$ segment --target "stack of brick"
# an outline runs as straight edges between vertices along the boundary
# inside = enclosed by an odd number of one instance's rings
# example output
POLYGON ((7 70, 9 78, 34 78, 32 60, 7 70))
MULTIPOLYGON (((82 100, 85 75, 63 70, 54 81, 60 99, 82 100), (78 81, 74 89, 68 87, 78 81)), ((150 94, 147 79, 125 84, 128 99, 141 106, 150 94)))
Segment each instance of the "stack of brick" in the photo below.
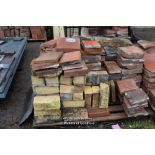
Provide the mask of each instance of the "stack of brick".
POLYGON ((124 110, 128 117, 130 117, 135 116, 133 117, 139 116, 143 116, 148 115, 147 110, 146 112, 145 108, 148 107, 148 101, 149 99, 147 95, 142 89, 137 86, 135 80, 133 79, 127 79, 125 80, 121 80, 117 81, 118 92, 119 92, 118 96, 120 100, 122 103, 124 110))
POLYGON ((46 37, 46 32, 45 27, 39 27, 41 26, 36 27, 20 26, 1 26, 0 29, 0 38, 9 37, 27 37, 29 39, 45 39, 46 41, 47 35, 46 37))
POLYGON ((136 82, 139 87, 142 81, 142 76, 144 60, 144 51, 138 47, 133 45, 134 46, 120 47, 118 49, 117 58, 117 62, 122 69, 122 79, 127 79, 131 78, 135 79, 136 82))

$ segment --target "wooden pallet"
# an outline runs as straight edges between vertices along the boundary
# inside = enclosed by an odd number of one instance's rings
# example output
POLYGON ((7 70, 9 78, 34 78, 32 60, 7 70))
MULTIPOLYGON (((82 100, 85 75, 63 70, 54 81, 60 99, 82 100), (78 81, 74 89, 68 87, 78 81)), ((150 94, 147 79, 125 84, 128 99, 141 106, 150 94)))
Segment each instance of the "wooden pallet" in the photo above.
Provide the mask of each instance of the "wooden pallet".
MULTIPOLYGON (((89 123, 94 122, 94 123, 97 122, 112 121, 127 119, 130 117, 127 117, 127 116, 124 111, 122 105, 111 105, 110 107, 109 105, 110 114, 109 116, 101 117, 99 117, 87 120, 81 121, 80 120, 81 124, 87 121, 87 122, 91 122, 89 123)), ((33 125, 35 127, 50 127, 59 126, 68 125, 67 123, 63 123, 65 122, 61 120, 62 121, 53 122, 53 121, 45 123, 37 124, 36 124, 34 120, 33 125)), ((149 107, 147 110, 150 116, 153 113, 151 109, 149 107)), ((134 118, 136 117, 131 117, 134 118)))

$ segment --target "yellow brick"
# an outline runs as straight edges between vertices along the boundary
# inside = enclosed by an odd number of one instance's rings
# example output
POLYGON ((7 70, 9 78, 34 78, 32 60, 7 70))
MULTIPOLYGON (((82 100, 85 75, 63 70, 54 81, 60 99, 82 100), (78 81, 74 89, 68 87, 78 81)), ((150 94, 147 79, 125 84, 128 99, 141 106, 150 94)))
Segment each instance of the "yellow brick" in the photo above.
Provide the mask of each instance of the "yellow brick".
POLYGON ((32 85, 33 87, 38 86, 45 86, 44 79, 43 78, 39 78, 35 76, 31 76, 32 85))
POLYGON ((85 101, 83 100, 81 101, 65 101, 63 102, 63 106, 66 108, 70 108, 81 107, 85 107, 85 101))
POLYGON ((76 85, 85 85, 85 76, 80 76, 76 77, 73 77, 73 84, 76 85))
POLYGON ((59 86, 59 78, 57 77, 46 77, 45 79, 47 87, 48 86, 59 86))
POLYGON ((60 85, 60 93, 64 94, 68 94, 66 93, 71 94, 72 94, 74 89, 74 86, 72 85, 60 85))
POLYGON ((72 78, 70 77, 64 77, 63 74, 60 78, 60 84, 63 85, 72 85, 72 78))
POLYGON ((55 94, 59 93, 59 87, 51 87, 45 86, 47 87, 35 87, 34 89, 34 93, 37 95, 46 95, 55 94))
POLYGON ((110 92, 109 89, 109 85, 104 83, 100 83, 100 97, 99 108, 108 108, 109 100, 109 96, 110 92))
POLYGON ((73 100, 83 100, 83 92, 78 92, 80 93, 74 93, 73 96, 73 100))
POLYGON ((34 109, 34 116, 61 116, 61 110, 57 109, 53 110, 38 110, 34 109))
POLYGON ((60 103, 60 96, 58 95, 55 95, 51 96, 35 96, 34 99, 34 103, 33 101, 34 105, 34 110, 46 110, 50 109, 48 110, 52 109, 50 110, 55 109, 60 109, 61 104, 60 103))
POLYGON ((85 86, 84 89, 84 94, 88 95, 86 94, 92 94, 92 87, 90 86, 85 86))
POLYGON ((93 94, 97 94, 101 91, 100 90, 99 86, 92 86, 92 92, 93 94))

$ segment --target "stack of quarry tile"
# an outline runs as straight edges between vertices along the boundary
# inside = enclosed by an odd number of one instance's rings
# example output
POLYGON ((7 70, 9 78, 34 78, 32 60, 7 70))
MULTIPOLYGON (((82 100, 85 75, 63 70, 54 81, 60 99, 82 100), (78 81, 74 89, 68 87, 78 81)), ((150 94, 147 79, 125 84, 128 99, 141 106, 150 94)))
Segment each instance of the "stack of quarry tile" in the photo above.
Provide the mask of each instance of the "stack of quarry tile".
POLYGON ((135 80, 133 79, 127 79, 125 80, 121 80, 117 81, 118 91, 119 92, 118 96, 120 100, 121 101, 126 114, 127 114, 128 117, 135 116, 133 117, 139 116, 143 116, 148 115, 147 110, 146 112, 145 108, 148 107, 148 101, 149 99, 147 95, 142 89, 137 86, 135 80))
POLYGON ((139 87, 142 81, 142 77, 141 73, 143 72, 144 56, 144 51, 138 47, 136 46, 129 46, 127 47, 120 47, 118 48, 117 61, 118 65, 122 68, 122 79, 125 79, 134 78, 138 86, 139 84, 139 87))
POLYGON ((105 54, 105 60, 116 60, 117 58, 117 50, 118 52, 117 48, 114 47, 104 46, 105 54))
POLYGON ((46 52, 39 54, 41 55, 37 58, 32 60, 31 65, 33 75, 40 77, 50 77, 48 76, 52 77, 59 76, 62 72, 62 70, 60 66, 59 65, 59 60, 63 54, 63 52, 57 52, 53 50, 51 51, 46 52))
POLYGON ((61 65, 64 72, 64 76, 66 77, 81 76, 82 76, 86 74, 88 69, 84 61, 81 60, 81 52, 79 51, 76 51, 72 52, 64 53, 64 54, 61 59, 60 62, 61 65))
POLYGON ((104 49, 102 49, 100 44, 96 41, 90 40, 83 40, 82 43, 83 50, 82 53, 82 58, 85 62, 90 72, 91 71, 102 70, 101 65, 102 59, 104 59, 103 53, 104 55, 104 49))
POLYGON ((145 92, 141 89, 139 87, 139 89, 126 92, 125 93, 123 97, 123 107, 128 117, 130 117, 135 116, 133 117, 139 116, 143 116, 148 115, 148 113, 145 109, 147 106, 148 108, 148 102, 149 98, 145 92))

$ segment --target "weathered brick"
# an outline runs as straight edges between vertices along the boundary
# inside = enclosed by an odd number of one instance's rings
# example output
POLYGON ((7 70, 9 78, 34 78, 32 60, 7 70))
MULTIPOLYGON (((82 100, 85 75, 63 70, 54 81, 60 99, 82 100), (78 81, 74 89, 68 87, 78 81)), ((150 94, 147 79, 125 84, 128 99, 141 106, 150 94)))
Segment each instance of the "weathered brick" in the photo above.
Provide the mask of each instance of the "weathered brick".
POLYGON ((81 100, 75 101, 71 100, 73 101, 63 101, 63 107, 66 108, 72 108, 85 107, 85 100, 83 100, 79 101, 81 100))
POLYGON ((60 80, 60 84, 63 85, 72 85, 72 78, 70 77, 65 77, 62 75, 61 74, 60 80))
POLYGON ((143 49, 147 49, 153 47, 155 47, 155 41, 151 41, 143 40, 138 40, 137 42, 143 49))
POLYGON ((73 84, 76 85, 81 85, 81 86, 85 85, 85 76, 76 76, 78 77, 73 77, 73 84))
POLYGON ((58 94, 59 92, 59 87, 51 87, 47 86, 45 87, 34 87, 33 90, 36 95, 47 95, 58 94))
POLYGON ((59 86, 59 78, 57 77, 46 77, 45 80, 47 86, 59 86))
POLYGON ((92 86, 92 94, 93 92, 92 99, 92 107, 98 107, 99 105, 99 93, 100 91, 99 86, 92 86))
POLYGON ((45 86, 44 79, 45 78, 39 78, 35 76, 31 76, 32 85, 33 87, 38 86, 45 86))
POLYGON ((112 102, 116 102, 116 88, 115 84, 113 80, 111 80, 109 81, 110 89, 110 94, 112 102))
POLYGON ((100 97, 99 108, 108 108, 109 100, 110 90, 109 89, 109 85, 104 83, 100 83, 100 97))
POLYGON ((74 89, 74 86, 72 85, 60 85, 60 93, 65 93, 72 94, 74 89))
POLYGON ((43 110, 52 109, 50 110, 55 109, 60 109, 60 105, 61 107, 60 102, 60 96, 58 95, 54 95, 50 96, 35 96, 34 99, 34 103, 33 101, 34 105, 34 109, 37 110, 43 110))
POLYGON ((92 101, 92 87, 90 86, 85 86, 84 89, 84 93, 86 105, 87 108, 91 107, 92 101))

